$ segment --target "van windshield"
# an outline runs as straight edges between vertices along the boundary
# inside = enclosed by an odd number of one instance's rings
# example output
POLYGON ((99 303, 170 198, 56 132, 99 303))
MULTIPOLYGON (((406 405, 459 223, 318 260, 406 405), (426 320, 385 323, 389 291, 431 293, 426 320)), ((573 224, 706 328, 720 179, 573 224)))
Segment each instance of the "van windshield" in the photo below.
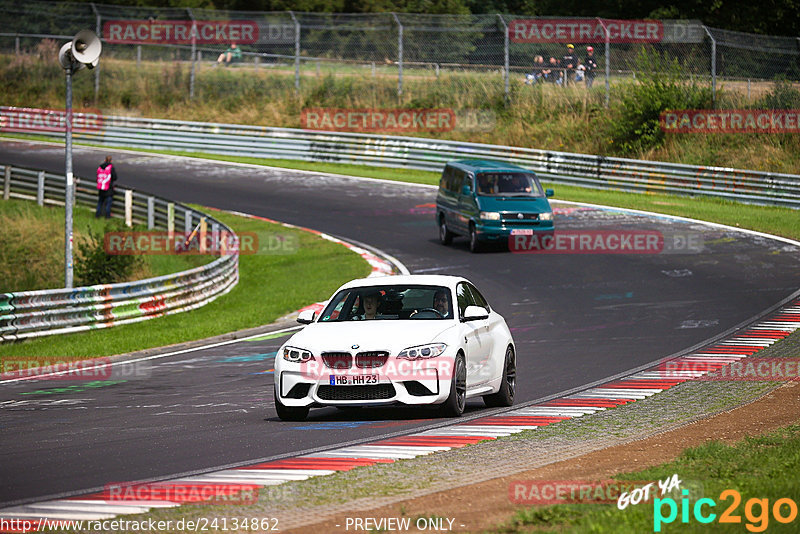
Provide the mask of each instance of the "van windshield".
POLYGON ((504 173, 493 172, 491 173, 481 173, 477 175, 476 182, 478 195, 483 196, 544 196, 538 179, 532 173, 516 173, 512 172, 504 173))

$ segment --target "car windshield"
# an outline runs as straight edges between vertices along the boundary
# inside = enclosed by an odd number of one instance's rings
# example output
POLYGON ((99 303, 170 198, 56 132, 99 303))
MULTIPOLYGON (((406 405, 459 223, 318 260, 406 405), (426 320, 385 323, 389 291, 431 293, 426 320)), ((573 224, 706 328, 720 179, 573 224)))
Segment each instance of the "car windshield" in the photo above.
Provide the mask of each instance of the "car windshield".
POLYGON ((319 322, 357 321, 370 320, 444 320, 453 318, 451 293, 448 288, 439 286, 405 285, 388 285, 350 288, 340 291, 332 298, 320 316, 319 322))
POLYGON ((531 173, 515 172, 493 172, 491 173, 482 173, 478 174, 476 179, 478 196, 544 196, 539 182, 535 175, 531 173))

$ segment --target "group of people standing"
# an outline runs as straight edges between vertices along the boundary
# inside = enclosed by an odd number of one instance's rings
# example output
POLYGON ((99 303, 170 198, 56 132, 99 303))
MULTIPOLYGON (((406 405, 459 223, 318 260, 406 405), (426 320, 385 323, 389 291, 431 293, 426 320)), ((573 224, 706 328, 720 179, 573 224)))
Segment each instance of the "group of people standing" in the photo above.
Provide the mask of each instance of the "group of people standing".
POLYGON ((530 73, 526 75, 525 83, 530 85, 542 82, 550 82, 559 85, 563 85, 572 81, 577 82, 584 81, 587 87, 591 89, 598 66, 594 54, 594 49, 591 45, 586 47, 586 55, 583 60, 575 54, 575 46, 567 43, 565 54, 560 61, 554 57, 550 57, 549 62, 545 63, 543 56, 537 55, 534 59, 534 64, 530 73))

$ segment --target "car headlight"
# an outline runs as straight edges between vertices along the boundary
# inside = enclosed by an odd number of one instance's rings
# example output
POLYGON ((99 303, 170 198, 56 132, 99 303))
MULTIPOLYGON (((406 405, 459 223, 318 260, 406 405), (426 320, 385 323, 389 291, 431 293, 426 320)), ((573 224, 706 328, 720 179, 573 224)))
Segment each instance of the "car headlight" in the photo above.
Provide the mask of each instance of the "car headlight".
POLYGON ((303 363, 308 361, 315 360, 311 352, 307 350, 288 346, 283 349, 283 359, 291 362, 298 363, 303 363))
POLYGON ((546 212, 539 214, 539 220, 542 221, 552 221, 553 219, 553 213, 551 212, 546 212))
POLYGON ((499 212, 487 212, 481 211, 479 214, 480 219, 485 220, 489 220, 498 221, 501 219, 500 214, 499 212))
POLYGON ((443 343, 433 343, 424 345, 409 347, 403 350, 398 354, 397 358, 402 359, 407 359, 411 360, 432 358, 441 355, 446 349, 447 345, 443 343))

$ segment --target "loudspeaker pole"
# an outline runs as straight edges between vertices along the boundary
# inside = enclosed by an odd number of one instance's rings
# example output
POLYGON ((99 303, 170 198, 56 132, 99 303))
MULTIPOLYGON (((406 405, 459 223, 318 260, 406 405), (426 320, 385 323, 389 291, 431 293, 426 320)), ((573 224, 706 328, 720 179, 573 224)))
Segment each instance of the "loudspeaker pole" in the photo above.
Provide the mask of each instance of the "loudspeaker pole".
POLYGON ((66 76, 66 103, 65 138, 65 174, 66 180, 65 197, 65 288, 70 289, 73 287, 73 212, 74 188, 72 150, 72 65, 65 68, 66 76))

